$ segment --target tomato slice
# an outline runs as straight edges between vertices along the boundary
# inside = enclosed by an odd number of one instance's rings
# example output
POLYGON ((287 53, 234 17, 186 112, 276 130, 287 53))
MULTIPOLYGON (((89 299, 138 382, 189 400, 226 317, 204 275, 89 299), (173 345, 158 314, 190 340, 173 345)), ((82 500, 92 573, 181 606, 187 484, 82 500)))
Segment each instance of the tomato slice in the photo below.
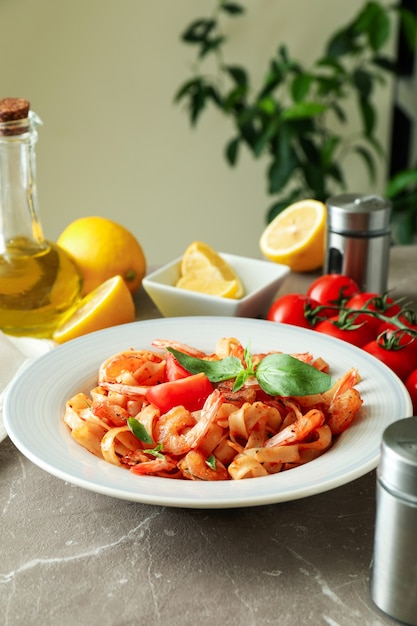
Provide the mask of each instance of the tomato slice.
POLYGON ((184 406, 187 410, 192 411, 200 410, 203 406, 205 401, 213 390, 213 385, 204 373, 201 373, 163 383, 149 388, 146 394, 147 400, 159 409, 163 413, 165 413, 175 406, 184 406))
POLYGON ((189 371, 184 368, 177 360, 171 352, 167 352, 165 356, 166 362, 166 377, 168 381, 172 381, 187 377, 191 375, 189 371))

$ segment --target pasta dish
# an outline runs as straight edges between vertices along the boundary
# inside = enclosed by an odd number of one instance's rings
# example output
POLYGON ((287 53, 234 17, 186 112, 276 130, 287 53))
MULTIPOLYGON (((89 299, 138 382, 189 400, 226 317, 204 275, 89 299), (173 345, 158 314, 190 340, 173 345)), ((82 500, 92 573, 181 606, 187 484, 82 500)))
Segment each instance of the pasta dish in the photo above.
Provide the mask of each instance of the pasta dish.
POLYGON ((251 354, 236 338, 220 338, 212 354, 169 340, 155 339, 150 350, 127 350, 108 357, 98 369, 97 384, 88 394, 81 392, 67 400, 63 419, 75 441, 97 457, 138 475, 150 475, 168 478, 210 481, 250 478, 275 474, 312 461, 330 448, 335 438, 352 424, 363 402, 356 386, 360 381, 359 373, 353 367, 334 382, 330 375, 330 364, 308 353, 287 355, 277 351, 266 354, 251 354))

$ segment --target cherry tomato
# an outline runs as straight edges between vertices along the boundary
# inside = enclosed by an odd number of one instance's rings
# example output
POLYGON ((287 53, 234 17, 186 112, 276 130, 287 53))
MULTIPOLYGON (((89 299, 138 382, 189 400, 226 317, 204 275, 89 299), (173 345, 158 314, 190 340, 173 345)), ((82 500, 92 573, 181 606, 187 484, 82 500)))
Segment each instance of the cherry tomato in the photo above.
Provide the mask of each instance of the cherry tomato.
MULTIPOLYGON (((416 352, 417 350, 417 336, 410 332, 409 334, 405 329, 401 329, 393 323, 385 322, 381 322, 377 330, 378 335, 384 334, 387 340, 393 341, 394 336, 398 344, 402 346, 407 346, 413 347, 416 352)), ((410 330, 417 332, 417 327, 410 324, 410 330)))
POLYGON ((183 405, 188 411, 195 411, 202 408, 206 399, 213 390, 213 386, 204 373, 187 376, 188 377, 155 385, 149 388, 146 393, 146 398, 163 413, 165 413, 175 406, 183 405))
POLYGON ((277 299, 271 306, 266 317, 269 321, 286 323, 305 328, 312 328, 312 324, 308 317, 308 310, 313 309, 320 304, 311 298, 305 295, 297 294, 286 294, 277 299))
MULTIPOLYGON (((342 301, 347 299, 360 292, 359 287, 355 281, 349 277, 339 274, 326 274, 316 279, 307 290, 307 295, 323 305, 328 304, 334 306, 340 305, 342 301)), ((335 315, 335 309, 325 309, 320 314, 324 316, 330 317, 335 315)))
POLYGON ((384 346, 384 339, 379 338, 372 341, 363 346, 363 350, 374 356, 389 367, 404 382, 414 369, 417 369, 417 353, 414 348, 408 345, 402 345, 395 349, 384 346))
POLYGON ((374 331, 371 326, 364 324, 354 328, 345 328, 341 327, 338 315, 333 317, 322 321, 315 326, 315 330, 318 332, 329 335, 347 342, 359 347, 361 347, 373 339, 375 335, 374 331))
MULTIPOLYGON (((390 317, 401 311, 399 305, 395 303, 393 299, 376 293, 368 292, 361 292, 352 296, 346 303, 346 307, 350 309, 359 310, 366 308, 370 310, 379 312, 385 316, 390 317)), ((380 326, 381 320, 377 317, 370 314, 361 313, 356 317, 357 323, 365 322, 371 324, 376 329, 380 326)))
POLYGON ((168 381, 172 381, 176 380, 190 376, 190 372, 183 367, 177 360, 171 352, 167 352, 165 357, 166 361, 166 377, 168 381))
POLYGON ((413 407, 413 412, 415 416, 417 413, 417 369, 410 373, 405 382, 405 385, 410 395, 412 401, 413 407))

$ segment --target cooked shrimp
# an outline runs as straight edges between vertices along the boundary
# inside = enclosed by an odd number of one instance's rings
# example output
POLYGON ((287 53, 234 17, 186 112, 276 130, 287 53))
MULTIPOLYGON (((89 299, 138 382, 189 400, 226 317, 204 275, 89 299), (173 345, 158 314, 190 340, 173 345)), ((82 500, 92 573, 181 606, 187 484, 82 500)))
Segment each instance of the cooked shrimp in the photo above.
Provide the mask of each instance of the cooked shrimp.
POLYGON ((196 420, 192 414, 182 406, 177 406, 161 416, 155 426, 155 440, 162 444, 162 448, 163 452, 171 453, 177 455, 184 454, 191 448, 186 438, 186 433, 196 424, 196 420))
POLYGON ((165 375, 165 361, 163 357, 154 352, 145 350, 137 351, 132 349, 117 354, 104 361, 99 369, 99 384, 104 383, 122 383, 128 385, 153 385, 164 381, 165 375))
POLYGON ((184 454, 194 447, 197 447, 201 441, 206 435, 211 424, 215 421, 218 412, 223 402, 223 397, 219 391, 215 390, 207 399, 201 411, 200 419, 197 421, 193 414, 181 406, 176 407, 161 416, 156 425, 155 432, 156 440, 161 443, 163 452, 167 452, 176 455, 180 455, 184 454))
POLYGON ((295 421, 284 428, 266 442, 265 447, 267 448, 279 445, 285 445, 299 442, 305 439, 312 432, 323 424, 325 419, 323 412, 317 409, 312 409, 303 415, 299 409, 294 404, 294 410, 296 417, 295 421))
POLYGON ((193 356, 197 358, 207 358, 207 354, 187 345, 183 343, 171 340, 160 339, 156 339, 152 341, 152 345, 159 347, 165 348, 169 347, 184 353, 188 355, 193 356))
POLYGON ((152 474, 153 475, 172 471, 177 465, 176 461, 164 454, 164 458, 159 459, 159 458, 149 460, 141 462, 131 467, 130 470, 133 474, 146 475, 152 474))
POLYGON ((103 400, 101 401, 92 402, 91 407, 91 412, 105 422, 111 426, 115 426, 117 427, 125 425, 127 420, 130 416, 126 409, 118 405, 103 400))
POLYGON ((197 450, 190 450, 178 464, 179 469, 181 470, 183 477, 192 480, 211 481, 222 480, 226 480, 229 478, 227 469, 222 462, 217 459, 215 461, 215 468, 210 467, 207 460, 201 452, 197 450))
POLYGON ((339 434, 345 430, 351 425, 363 403, 359 393, 353 386, 360 381, 360 377, 356 369, 352 368, 348 372, 338 379, 329 391, 325 392, 322 396, 328 406, 324 408, 326 418, 326 422, 334 435, 339 434))
POLYGON ((218 340, 216 344, 215 353, 219 359, 222 359, 229 356, 233 356, 239 359, 243 362, 244 356, 244 349, 241 343, 235 338, 231 337, 232 338, 222 338, 218 340))
POLYGON ((345 430, 351 425, 363 403, 359 393, 356 389, 351 388, 334 398, 328 410, 326 422, 334 435, 339 434, 345 430))
POLYGON ((111 382, 105 382, 103 380, 100 384, 101 388, 106 390, 110 392, 115 392, 131 398, 136 398, 145 396, 149 386, 141 385, 129 385, 121 383, 111 382))

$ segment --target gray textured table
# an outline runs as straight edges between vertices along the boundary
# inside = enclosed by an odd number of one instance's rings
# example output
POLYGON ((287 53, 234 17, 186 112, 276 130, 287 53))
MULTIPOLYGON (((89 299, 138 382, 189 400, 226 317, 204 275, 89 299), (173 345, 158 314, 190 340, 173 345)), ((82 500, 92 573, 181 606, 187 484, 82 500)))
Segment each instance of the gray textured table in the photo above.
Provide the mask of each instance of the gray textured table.
MULTIPOLYGON (((201 510, 166 508, 132 503, 96 494, 64 482, 48 474, 31 463, 6 439, 0 445, 1 558, 0 563, 0 625, 5 626, 29 625, 92 626, 159 625, 280 625, 377 626, 396 623, 374 607, 369 595, 369 566, 371 562, 375 508, 375 472, 370 473, 345 486, 306 499, 262 507, 226 510, 201 510)), ((404 296, 417 303, 417 247, 392 249, 389 287, 395 288, 394 297, 404 296)), ((282 292, 304 291, 313 276, 291 274, 282 287, 282 292)), ((138 319, 147 319, 158 315, 142 290, 137 297, 138 319)))

